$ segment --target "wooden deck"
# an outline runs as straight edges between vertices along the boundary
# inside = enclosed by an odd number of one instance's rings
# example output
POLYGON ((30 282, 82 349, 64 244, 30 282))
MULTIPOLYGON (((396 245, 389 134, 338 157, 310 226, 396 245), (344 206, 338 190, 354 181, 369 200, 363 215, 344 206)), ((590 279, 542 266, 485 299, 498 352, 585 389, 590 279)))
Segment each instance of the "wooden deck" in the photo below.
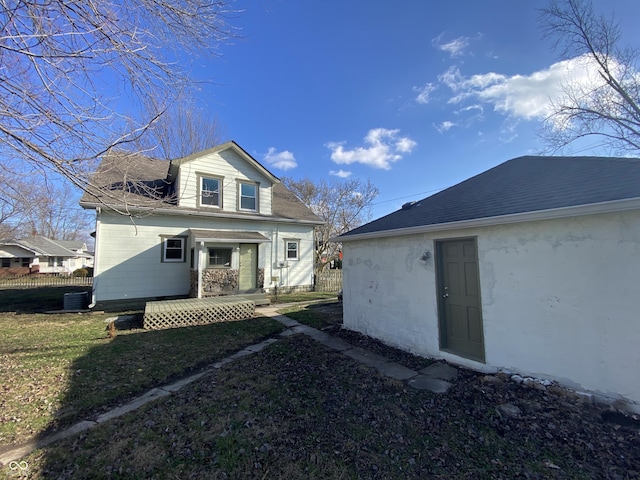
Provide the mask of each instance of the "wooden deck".
POLYGON ((262 294, 251 294, 247 295, 234 295, 203 298, 199 299, 193 298, 173 300, 146 302, 143 324, 145 329, 160 329, 181 327, 240 320, 254 317, 256 305, 268 304, 269 300, 262 294))

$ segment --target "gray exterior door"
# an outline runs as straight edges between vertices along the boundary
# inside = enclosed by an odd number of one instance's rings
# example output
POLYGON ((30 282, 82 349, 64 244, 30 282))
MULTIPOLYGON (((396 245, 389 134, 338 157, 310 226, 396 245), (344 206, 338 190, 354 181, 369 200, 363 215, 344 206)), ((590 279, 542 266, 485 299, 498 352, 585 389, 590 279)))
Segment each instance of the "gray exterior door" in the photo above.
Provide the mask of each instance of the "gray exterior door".
POLYGON ((238 289, 241 291, 251 290, 256 288, 257 274, 257 256, 258 244, 239 244, 239 268, 238 289))
POLYGON ((436 247, 438 266, 438 284, 440 335, 440 344, 441 348, 455 354, 476 360, 484 361, 484 349, 482 316, 476 240, 472 238, 437 242, 436 247))

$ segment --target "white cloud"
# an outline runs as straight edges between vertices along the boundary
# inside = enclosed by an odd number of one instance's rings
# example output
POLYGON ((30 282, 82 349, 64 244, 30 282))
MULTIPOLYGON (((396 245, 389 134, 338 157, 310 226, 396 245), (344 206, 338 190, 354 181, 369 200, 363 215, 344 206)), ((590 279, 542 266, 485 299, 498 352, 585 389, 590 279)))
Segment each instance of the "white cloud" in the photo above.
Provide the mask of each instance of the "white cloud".
POLYGON ((423 104, 428 104, 430 100, 431 93, 437 89, 437 86, 433 85, 433 83, 425 83, 425 85, 421 87, 413 86, 413 90, 418 93, 415 99, 418 103, 423 104))
POLYGON ((332 151, 331 158, 336 164, 347 164, 360 163, 374 168, 378 168, 387 170, 391 169, 391 164, 402 159, 403 154, 410 153, 417 144, 413 140, 405 136, 400 138, 398 129, 394 129, 376 128, 369 131, 364 139, 365 146, 358 147, 348 150, 344 148, 344 142, 331 142, 326 145, 332 151))
POLYGON ((291 152, 287 151, 277 152, 274 147, 270 147, 267 154, 264 157, 264 161, 269 165, 278 169, 283 170, 288 170, 297 167, 297 163, 294 156, 291 152))
POLYGON ((340 169, 339 171, 330 170, 329 174, 333 176, 336 176, 342 178, 347 178, 352 175, 352 172, 340 169))
MULTIPOLYGON (((565 94, 565 86, 570 85, 573 90, 588 92, 604 85, 593 60, 586 56, 582 56, 556 63, 545 69, 526 75, 517 75, 509 76, 493 72, 468 76, 463 76, 458 67, 452 67, 438 77, 440 82, 451 89, 453 95, 447 102, 451 104, 462 104, 470 99, 475 105, 466 108, 474 108, 481 104, 488 104, 493 106, 494 111, 518 119, 544 119, 554 112, 553 104, 560 102, 565 94)), ((557 123, 558 129, 563 122, 560 118, 557 123)))
POLYGON ((458 125, 456 123, 449 121, 444 121, 439 124, 434 126, 438 132, 442 134, 446 132, 453 127, 458 125))
POLYGON ((461 56, 466 48, 469 44, 469 37, 462 36, 444 43, 442 41, 442 37, 444 36, 444 32, 443 32, 432 40, 432 45, 439 50, 447 52, 452 57, 461 56))

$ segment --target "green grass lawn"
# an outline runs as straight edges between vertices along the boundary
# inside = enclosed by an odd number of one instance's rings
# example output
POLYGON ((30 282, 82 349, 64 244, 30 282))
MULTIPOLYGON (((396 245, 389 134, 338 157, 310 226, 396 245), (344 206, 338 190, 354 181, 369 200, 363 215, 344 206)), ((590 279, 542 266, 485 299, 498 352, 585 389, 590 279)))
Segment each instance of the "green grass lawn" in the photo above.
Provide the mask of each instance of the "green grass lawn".
POLYGON ((49 309, 58 298, 61 291, 34 289, 18 298, 0 297, 0 329, 0 446, 26 440, 33 435, 40 434, 85 418, 154 387, 189 374, 256 342, 280 332, 284 327, 271 319, 260 318, 202 326, 156 331, 137 329, 118 331, 115 338, 108 338, 104 320, 114 314, 56 314, 28 313, 27 310, 49 309), (22 313, 7 311, 7 304, 17 305, 22 313))
POLYGON ((323 300, 328 299, 337 298, 337 293, 329 292, 299 292, 301 293, 282 294, 274 295, 270 295, 271 302, 275 304, 289 303, 296 302, 309 302, 319 300, 323 300))
MULTIPOLYGON (((640 478, 640 446, 637 429, 603 421, 602 410, 573 397, 536 390, 499 379, 486 380, 483 374, 462 369, 452 389, 447 394, 433 394, 383 376, 348 357, 301 334, 283 338, 262 351, 229 363, 170 395, 83 433, 39 450, 22 459, 26 476, 33 479, 120 478, 181 478, 400 479, 640 478), (518 407, 518 415, 506 415, 500 406, 518 407)), ((0 313, 0 387, 1 443, 24 440, 30 435, 93 416, 151 388, 185 375, 282 330, 279 323, 263 318, 198 327, 148 332, 137 330, 120 331, 114 339, 106 338, 104 315, 55 315, 0 313)), ((342 309, 318 305, 298 310, 302 321, 335 327, 342 309)), ((0 475, 13 473, 1 466, 0 475)))

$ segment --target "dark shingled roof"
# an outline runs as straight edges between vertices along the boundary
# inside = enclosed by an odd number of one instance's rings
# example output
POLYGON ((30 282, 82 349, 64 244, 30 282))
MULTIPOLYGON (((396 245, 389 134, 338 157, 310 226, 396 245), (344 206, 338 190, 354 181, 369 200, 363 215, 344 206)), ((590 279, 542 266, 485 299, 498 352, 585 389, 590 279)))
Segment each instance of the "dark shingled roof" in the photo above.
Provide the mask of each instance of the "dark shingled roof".
POLYGON ((640 197, 640 159, 632 158, 586 157, 549 157, 525 156, 510 160, 420 201, 407 204, 402 209, 343 234, 342 238, 353 235, 440 224, 583 205, 640 197))
MULTIPOLYGON (((81 196, 80 205, 87 206, 104 204, 119 207, 128 205, 145 207, 199 211, 199 209, 177 207, 174 195, 174 185, 168 178, 170 162, 158 160, 138 154, 130 154, 123 152, 111 152, 104 157, 93 178, 93 184, 100 186, 81 196)), ((272 193, 272 215, 263 217, 276 220, 281 219, 301 222, 322 223, 320 219, 289 190, 280 182, 273 184, 272 193)), ((251 217, 255 214, 222 211, 221 215, 230 213, 251 217)), ((200 210, 210 215, 211 209, 200 210)))
POLYGON ((155 159, 139 154, 123 152, 109 152, 103 158, 92 178, 92 183, 94 187, 85 192, 80 200, 80 204, 94 204, 121 205, 128 204, 142 206, 163 206, 173 203, 170 194, 170 183, 166 181, 170 162, 155 159))

